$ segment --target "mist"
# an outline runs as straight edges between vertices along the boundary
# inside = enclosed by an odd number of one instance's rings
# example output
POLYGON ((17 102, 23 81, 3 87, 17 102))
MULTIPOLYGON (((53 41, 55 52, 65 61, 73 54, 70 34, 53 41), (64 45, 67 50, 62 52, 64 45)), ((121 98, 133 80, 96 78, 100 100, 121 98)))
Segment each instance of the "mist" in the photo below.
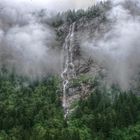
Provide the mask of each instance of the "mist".
POLYGON ((60 0, 59 2, 56 0, 51 1, 49 0, 45 1, 43 0, 39 1, 35 0, 15 0, 11 1, 5 0, 0 0, 0 70, 4 69, 10 71, 8 72, 13 72, 19 75, 26 76, 32 79, 36 79, 44 77, 49 73, 60 73, 61 67, 60 52, 57 50, 51 49, 55 46, 57 49, 57 45, 55 31, 47 24, 43 25, 39 20, 33 13, 41 10, 42 9, 47 9, 46 18, 51 16, 50 12, 61 12, 69 9, 73 9, 86 8, 94 3, 94 2, 90 0, 86 1, 72 0, 60 0))
POLYGON ((112 6, 111 11, 109 11, 106 15, 110 22, 109 24, 110 28, 102 37, 98 38, 94 36, 93 38, 88 40, 89 41, 83 40, 82 45, 83 51, 85 52, 95 60, 99 63, 98 64, 103 66, 105 70, 105 75, 108 83, 113 84, 118 84, 123 90, 127 90, 131 88, 136 80, 138 79, 138 75, 140 71, 139 69, 140 67, 140 39, 139 41, 140 35, 140 9, 139 11, 140 6, 138 1, 136 0, 113 0, 115 1, 110 1, 112 2, 112 6))
POLYGON ((1 1, 0 2, 0 69, 5 69, 9 71, 10 72, 14 72, 19 75, 30 77, 32 79, 40 78, 44 77, 49 73, 57 72, 59 69, 59 53, 54 50, 54 52, 51 48, 55 43, 55 33, 53 29, 47 25, 42 25, 32 13, 31 10, 21 5, 17 5, 17 3, 9 3, 1 1))
MULTIPOLYGON (((53 28, 46 24, 42 24, 39 20, 33 13, 34 11, 39 10, 43 8, 47 9, 48 13, 52 11, 54 12, 63 11, 70 9, 75 9, 86 8, 92 5, 96 2, 91 0, 85 1, 76 0, 78 1, 71 0, 63 1, 65 0, 58 1, 40 1, 32 0, 33 1, 26 0, 18 1, 20 0, 15 0, 11 2, 7 0, 4 1, 0 0, 0 70, 5 69, 10 72, 14 72, 19 75, 30 77, 32 79, 40 78, 44 77, 49 73, 60 73, 62 64, 60 56, 61 55, 60 51, 53 49, 55 45, 56 49, 57 47, 56 35, 53 28)), ((140 2, 137 0, 111 0, 111 9, 105 14, 109 22, 108 25, 104 25, 106 30, 108 28, 110 29, 100 36, 97 28, 97 36, 95 35, 91 38, 83 37, 81 38, 86 38, 81 41, 81 48, 87 55, 92 57, 99 65, 103 66, 104 70, 105 78, 109 84, 117 84, 124 90, 130 89, 138 78, 140 62, 140 40, 139 42, 140 34, 140 2)), ((46 17, 47 20, 47 14, 46 17)))
MULTIPOLYGON (((24 5, 26 8, 34 10, 47 9, 48 12, 59 12, 66 11, 70 9, 82 9, 80 8, 84 9, 88 8, 88 7, 93 5, 97 2, 95 1, 101 1, 99 0, 85 0, 87 1, 83 0, 11 0, 15 3, 19 5, 24 5)), ((5 0, 7 1, 9 0, 5 0)))

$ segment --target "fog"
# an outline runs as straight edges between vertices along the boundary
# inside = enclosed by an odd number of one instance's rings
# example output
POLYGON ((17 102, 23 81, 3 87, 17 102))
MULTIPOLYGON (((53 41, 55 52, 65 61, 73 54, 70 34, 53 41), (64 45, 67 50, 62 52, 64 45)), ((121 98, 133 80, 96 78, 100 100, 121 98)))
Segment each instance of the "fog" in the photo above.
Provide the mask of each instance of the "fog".
MULTIPOLYGON (((11 0, 13 1, 5 0, 0 0, 0 70, 3 69, 7 70, 11 72, 15 72, 16 74, 29 77, 33 79, 45 77, 49 73, 56 73, 60 72, 61 67, 60 54, 59 52, 52 49, 50 49, 56 45, 56 38, 54 30, 48 24, 44 25, 31 13, 39 11, 42 9, 46 9, 48 13, 68 10, 69 9, 73 9, 86 8, 95 2, 92 0, 85 1, 77 0, 49 0, 11 0)), ((47 14, 46 19, 47 21, 47 14)))
MULTIPOLYGON (((87 1, 83 0, 13 0, 11 1, 10 2, 10 3, 14 3, 13 2, 17 4, 15 5, 20 5, 24 6, 23 5, 27 8, 28 7, 30 9, 34 10, 38 10, 42 8, 42 9, 46 9, 50 12, 51 11, 56 12, 65 11, 69 9, 79 9, 83 8, 85 9, 92 5, 93 5, 97 2, 95 1, 100 1, 98 0, 85 0, 87 1)), ((4 0, 7 1, 8 3, 8 0, 4 0)))
POLYGON ((18 3, 9 3, 2 1, 0 1, 0 66, 1 70, 3 68, 11 72, 16 72, 16 75, 17 74, 30 77, 32 79, 44 77, 47 73, 54 72, 59 69, 58 64, 59 66, 59 55, 56 51, 52 51, 51 47, 55 42, 55 34, 53 30, 49 25, 45 25, 45 27, 37 20, 35 16, 33 16, 30 10, 21 5, 15 5, 18 3))
MULTIPOLYGON (((51 0, 44 1, 30 0, 15 0, 11 1, 5 0, 0 0, 0 69, 4 68, 19 75, 27 76, 33 79, 45 77, 49 73, 56 73, 60 72, 61 66, 60 55, 59 51, 56 51, 51 48, 57 44, 56 39, 55 31, 48 25, 43 25, 32 13, 33 11, 40 10, 44 8, 50 11, 56 12, 57 11, 63 11, 69 9, 73 9, 86 8, 96 3, 92 0, 85 1, 77 0, 78 1, 72 0, 57 0, 49 1, 51 0)), ((140 61, 140 40, 139 42, 140 34, 140 2, 137 0, 111 0, 112 6, 111 10, 106 13, 106 17, 108 18, 109 22, 110 30, 105 33, 102 37, 98 38, 94 37, 88 40, 84 40, 81 42, 81 46, 84 52, 85 52, 95 60, 96 60, 98 64, 104 66, 106 78, 109 83, 113 83, 117 84, 124 90, 131 88, 133 81, 137 80, 139 71, 140 61)))
POLYGON ((83 40, 82 47, 83 45, 83 50, 101 65, 105 68, 107 81, 112 84, 117 84, 124 90, 130 89, 135 80, 139 77, 137 75, 140 71, 139 72, 140 60, 140 39, 139 41, 140 35, 140 16, 139 5, 138 1, 134 0, 133 1, 127 0, 128 1, 122 0, 114 0, 116 1, 112 1, 112 9, 106 15, 110 22, 110 30, 106 32, 103 36, 103 37, 97 39, 93 38, 87 41, 83 40))

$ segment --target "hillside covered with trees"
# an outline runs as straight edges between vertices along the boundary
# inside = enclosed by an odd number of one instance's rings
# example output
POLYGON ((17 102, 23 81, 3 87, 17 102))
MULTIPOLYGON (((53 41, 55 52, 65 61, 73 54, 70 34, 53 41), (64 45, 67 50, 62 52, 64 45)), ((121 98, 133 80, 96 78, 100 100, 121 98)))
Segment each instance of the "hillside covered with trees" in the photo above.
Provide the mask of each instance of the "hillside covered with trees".
POLYGON ((59 78, 55 76, 50 76, 42 81, 38 82, 31 83, 26 79, 12 75, 2 74, 0 78, 0 139, 3 140, 66 140, 64 139, 73 140, 120 140, 118 139, 124 140, 128 139, 133 140, 139 140, 140 136, 140 98, 131 91, 127 92, 122 92, 117 88, 113 87, 108 89, 103 86, 101 87, 99 83, 98 78, 96 78, 93 84, 95 89, 95 91, 90 94, 90 96, 85 99, 81 97, 80 101, 76 105, 77 107, 73 113, 66 120, 63 115, 63 110, 61 100, 62 95, 61 94, 59 84, 59 78))
MULTIPOLYGON (((139 85, 140 81, 139 72, 139 42, 135 41, 138 37, 139 32, 136 36, 133 29, 129 32, 126 28, 132 29, 134 24, 134 29, 140 31, 139 26, 139 18, 140 13, 138 7, 130 0, 115 9, 111 7, 115 7, 111 1, 103 2, 88 8, 87 10, 70 10, 58 13, 50 17, 46 21, 46 11, 42 10, 36 13, 32 13, 33 17, 37 18, 39 25, 34 27, 34 21, 31 30, 31 36, 34 36, 31 51, 24 55, 18 50, 11 51, 12 56, 7 53, 0 53, 0 58, 2 65, 0 61, 0 140, 140 140, 140 106, 139 85), (64 53, 64 60, 66 63, 62 64, 64 68, 61 74, 59 70, 60 63, 55 66, 54 72, 51 66, 55 65, 54 61, 59 61, 60 52, 64 53), (15 57, 15 52, 25 57, 25 61, 30 61, 25 65, 19 65, 23 63, 20 58, 17 68, 16 63, 12 58, 15 57), (47 49, 41 48, 43 51, 38 56, 39 49, 36 49, 39 44, 51 45, 47 49), (45 51, 50 49, 54 57, 48 57, 44 59, 45 51), (46 41, 44 30, 46 30, 55 38, 50 38, 46 41), (115 10, 118 8, 118 12, 112 20, 111 9, 115 10), (117 15, 121 11, 124 15, 117 21, 117 15), (35 78, 30 77, 34 71, 38 74, 35 78), (128 51, 124 48, 125 42, 128 47, 128 51), (25 74, 18 74, 23 72, 19 70, 25 70, 25 74), (36 44, 37 37, 39 37, 39 43, 36 44), (127 11, 120 9, 124 6, 127 11), (120 27, 126 26, 124 31, 120 27), (119 40, 114 41, 114 36, 119 40), (68 106, 63 106, 65 101, 68 106), (117 50, 122 49, 120 54, 117 50), (53 29, 53 34, 49 29, 53 29), (121 35, 125 39, 119 38, 121 35), (129 55, 131 50, 133 55, 129 55), (4 59, 4 55, 9 59, 4 59), (53 54, 54 49, 57 53, 53 54), (27 69, 21 66, 27 66, 27 69), (41 72, 41 78, 38 76, 41 72), (134 41, 129 42, 132 38, 134 41), (41 31, 36 27, 40 27, 41 31), (40 40, 44 40, 43 44, 40 40), (47 67, 51 67, 48 71, 47 67), (133 15, 130 20, 130 15, 133 15), (121 58, 121 55, 126 56, 121 58), (118 29, 120 36, 118 36, 118 29), (48 42, 48 40, 53 42, 48 42)), ((26 23, 21 23, 16 24, 16 30, 10 30, 10 33, 17 33, 23 26, 26 31, 26 23)), ((6 44, 4 38, 0 43, 11 50, 9 40, 11 39, 15 45, 12 37, 7 35, 10 39, 5 38, 9 45, 6 44)), ((29 34, 21 33, 24 42, 30 43, 33 40, 28 38, 29 34)), ((12 28, 15 23, 6 23, 6 26, 3 30, 7 33, 8 28, 12 28)), ((24 43, 20 46, 22 51, 28 50, 28 47, 24 49, 24 43)), ((21 38, 17 43, 22 42, 21 38)), ((4 25, 0 21, 2 28, 4 25)), ((5 51, 6 49, 1 48, 5 51)))

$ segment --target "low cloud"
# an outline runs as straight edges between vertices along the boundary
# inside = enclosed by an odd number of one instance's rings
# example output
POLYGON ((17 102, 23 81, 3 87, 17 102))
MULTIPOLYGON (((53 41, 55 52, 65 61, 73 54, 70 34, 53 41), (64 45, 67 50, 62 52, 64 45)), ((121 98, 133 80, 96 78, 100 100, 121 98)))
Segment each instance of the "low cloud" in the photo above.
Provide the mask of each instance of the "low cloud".
POLYGON ((140 66, 140 39, 139 41, 140 35, 140 20, 138 11, 134 13, 135 12, 131 12, 135 10, 135 11, 139 9, 139 6, 134 4, 134 3, 138 1, 130 1, 117 0, 112 2, 112 9, 107 14, 108 20, 109 18, 111 24, 110 26, 110 30, 105 33, 102 37, 95 40, 95 36, 91 41, 91 38, 88 42, 84 40, 82 44, 83 48, 84 51, 94 59, 101 65, 106 69, 106 74, 108 81, 109 82, 117 84, 124 90, 131 88, 131 87, 133 83, 138 77, 139 70, 140 66), (128 6, 130 3, 135 5, 132 9, 132 5, 128 6))
POLYGON ((58 67, 59 61, 59 56, 56 52, 51 49, 52 46, 55 41, 55 34, 52 28, 47 25, 43 26, 30 11, 31 10, 24 10, 24 7, 19 7, 16 5, 0 2, 0 69, 4 68, 12 72, 14 71, 15 72, 20 75, 27 76, 33 79, 38 78, 42 78, 40 77, 46 76, 47 73, 54 72, 60 67, 58 67))

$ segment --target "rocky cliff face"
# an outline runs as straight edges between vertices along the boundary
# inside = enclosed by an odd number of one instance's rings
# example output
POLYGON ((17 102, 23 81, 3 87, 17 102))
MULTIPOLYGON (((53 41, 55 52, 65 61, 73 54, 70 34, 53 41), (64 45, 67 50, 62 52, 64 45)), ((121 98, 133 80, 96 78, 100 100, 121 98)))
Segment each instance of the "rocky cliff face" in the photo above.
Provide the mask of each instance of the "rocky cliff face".
POLYGON ((86 98, 94 89, 94 81, 97 76, 101 76, 104 83, 107 80, 111 83, 118 85, 123 89, 127 89, 129 84, 133 85, 133 89, 137 85, 135 81, 137 80, 138 75, 136 74, 139 63, 135 59, 136 57, 137 60, 138 56, 132 57, 134 58, 132 61, 131 56, 133 56, 132 52, 126 48, 131 48, 137 54, 139 51, 138 47, 139 43, 135 39, 139 36, 133 31, 137 28, 139 30, 138 24, 139 22, 139 8, 135 3, 130 0, 122 2, 109 2, 101 3, 86 10, 71 11, 60 13, 53 18, 52 17, 52 22, 48 23, 55 29, 57 37, 57 47, 61 50, 65 50, 61 52, 62 60, 62 69, 60 73, 62 72, 62 88, 63 104, 66 114, 75 108, 74 104, 77 100, 81 98, 86 98), (129 26, 135 38, 129 38, 130 33, 127 31, 127 27, 125 25, 129 26), (91 44, 94 54, 91 52, 86 53, 86 44, 88 49, 91 44), (135 65, 134 68, 129 69, 130 65, 135 65), (98 50, 96 52, 96 46, 102 49, 98 50), (136 77, 136 80, 132 80, 132 78, 136 77), (123 40, 124 36, 126 40, 123 40), (119 61, 120 58, 123 61, 119 61), (82 47, 84 43, 84 48, 82 47), (128 63, 128 58, 130 60, 128 63), (103 78, 105 76, 107 77, 103 78))
MULTIPOLYGON (((61 75, 62 79, 62 90, 63 94, 62 95, 62 99, 65 115, 65 117, 73 111, 76 106, 74 104, 81 98, 86 98, 94 89, 94 82, 93 82, 96 76, 100 74, 103 69, 92 59, 84 53, 81 46, 81 42, 84 40, 89 40, 91 39, 89 38, 94 36, 97 40, 101 36, 108 30, 109 30, 108 26, 109 22, 106 17, 106 15, 107 9, 106 4, 101 4, 98 8, 94 7, 93 8, 94 9, 99 10, 99 15, 97 15, 93 18, 90 18, 89 14, 80 17, 79 19, 70 22, 70 23, 65 21, 61 26, 57 27, 56 26, 57 38, 60 43, 60 49, 62 49, 63 63, 62 71, 61 75)), ((88 10, 92 10, 92 8, 91 9, 88 10)), ((94 10, 93 13, 95 12, 94 10)))

